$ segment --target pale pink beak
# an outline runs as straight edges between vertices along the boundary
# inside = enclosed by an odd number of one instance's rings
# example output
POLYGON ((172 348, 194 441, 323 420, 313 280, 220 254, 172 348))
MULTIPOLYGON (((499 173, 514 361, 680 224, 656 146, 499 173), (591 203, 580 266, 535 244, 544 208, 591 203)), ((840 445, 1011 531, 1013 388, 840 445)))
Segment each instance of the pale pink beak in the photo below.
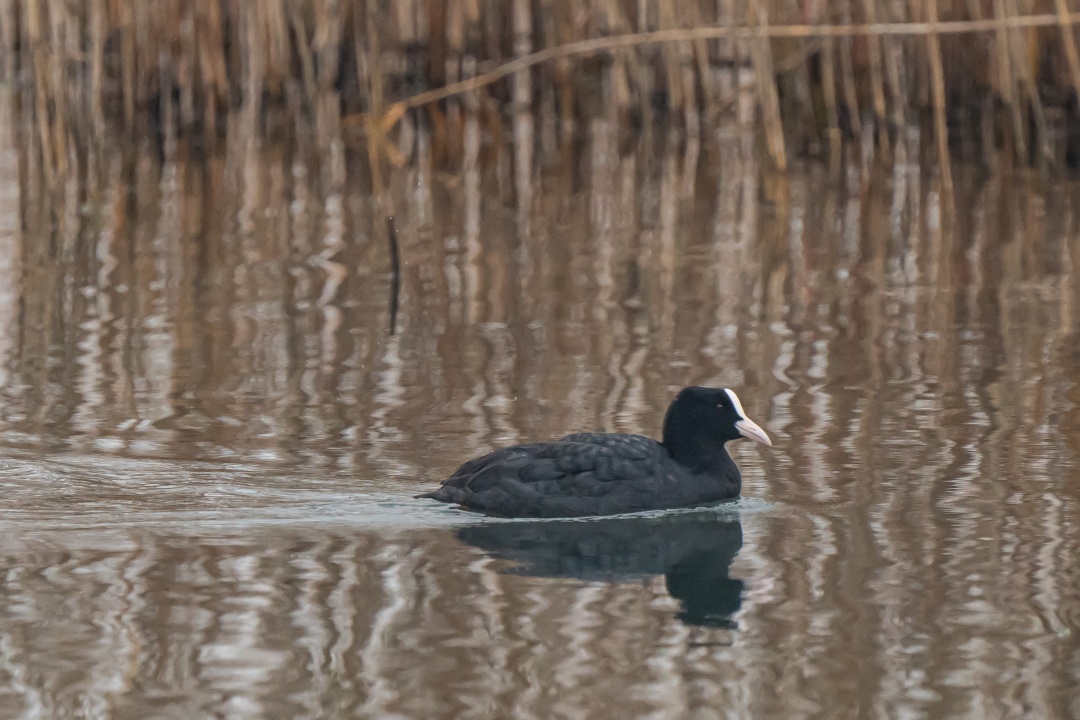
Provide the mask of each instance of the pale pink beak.
POLYGON ((735 422, 735 426, 741 436, 762 444, 771 447, 772 443, 770 439, 763 429, 751 420, 744 418, 735 422))

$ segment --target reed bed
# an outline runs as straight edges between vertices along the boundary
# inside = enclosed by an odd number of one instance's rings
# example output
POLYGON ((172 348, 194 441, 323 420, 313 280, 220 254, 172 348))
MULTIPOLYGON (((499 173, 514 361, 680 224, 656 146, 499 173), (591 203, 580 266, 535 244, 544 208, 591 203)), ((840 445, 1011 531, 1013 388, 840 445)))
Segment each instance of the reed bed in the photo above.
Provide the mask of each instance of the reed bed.
POLYGON ((405 160, 400 143, 385 143, 404 116, 419 116, 449 135, 458 130, 462 107, 485 115, 493 124, 510 111, 543 111, 561 120, 560 131, 569 132, 593 116, 612 115, 631 128, 658 122, 682 123, 691 134, 729 125, 760 130, 761 146, 779 168, 793 155, 831 155, 850 148, 904 160, 904 136, 922 130, 938 160, 959 157, 1071 166, 1080 155, 1080 62, 1076 37, 1080 0, 843 0, 685 0, 292 0, 87 0, 81 3, 0 0, 0 70, 16 87, 23 116, 49 169, 64 172, 73 142, 93 142, 119 127, 126 132, 217 136, 235 113, 245 114, 262 133, 291 128, 317 138, 348 137, 367 143, 375 169, 383 153, 398 164, 405 160))

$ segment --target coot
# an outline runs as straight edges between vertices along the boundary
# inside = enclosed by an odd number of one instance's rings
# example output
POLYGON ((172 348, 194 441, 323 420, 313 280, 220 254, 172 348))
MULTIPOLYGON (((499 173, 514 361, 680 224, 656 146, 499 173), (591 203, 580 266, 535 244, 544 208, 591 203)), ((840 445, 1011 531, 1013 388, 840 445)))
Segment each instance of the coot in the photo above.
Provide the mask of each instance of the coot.
POLYGON ((745 415, 741 402, 733 390, 691 386, 681 390, 666 411, 662 443, 637 434, 575 433, 554 441, 532 443, 503 448, 464 463, 434 491, 420 495, 482 513, 507 517, 564 517, 606 515, 657 509, 689 507, 736 498, 740 492, 742 475, 724 447, 728 441, 746 438, 771 446, 769 436, 745 415))

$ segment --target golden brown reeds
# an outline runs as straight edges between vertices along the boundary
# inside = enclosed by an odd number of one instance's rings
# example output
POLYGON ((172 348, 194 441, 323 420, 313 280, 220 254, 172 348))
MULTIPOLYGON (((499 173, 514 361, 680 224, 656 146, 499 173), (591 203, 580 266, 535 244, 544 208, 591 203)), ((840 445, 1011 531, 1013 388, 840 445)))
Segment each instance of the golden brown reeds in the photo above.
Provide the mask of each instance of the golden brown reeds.
POLYGON ((937 31, 938 15, 937 0, 926 0, 927 20, 931 27, 931 31, 927 36, 928 52, 932 75, 934 125, 938 148, 938 160, 942 175, 943 184, 947 192, 951 192, 952 188, 945 103, 945 83, 940 44, 937 31))
MULTIPOLYGON (((457 100, 475 103, 486 126, 499 127, 499 108, 549 107, 572 129, 579 119, 610 112, 623 123, 651 123, 657 116, 692 131, 739 120, 738 104, 724 88, 739 87, 743 72, 753 72, 753 96, 765 146, 775 165, 783 168, 792 150, 828 147, 834 157, 846 139, 889 155, 907 126, 930 120, 941 160, 962 145, 955 138, 980 135, 983 154, 1014 147, 1014 159, 1061 162, 1051 136, 1064 121, 1066 137, 1080 137, 1080 57, 1075 46, 1080 0, 942 0, 930 2, 750 0, 692 0, 675 4, 657 0, 401 0, 270 0, 253 4, 239 0, 89 0, 84 3, 8 0, 0 5, 0 67, 32 119, 30 131, 47 172, 64 174, 74 142, 101 137, 106 130, 215 135, 234 111, 245 109, 261 131, 290 126, 324 138, 343 129, 376 145, 373 156, 405 159, 391 142, 392 131, 408 110, 423 108, 440 148, 453 148, 463 129, 457 100)), ((439 156, 451 162, 461 154, 452 150, 439 156)))

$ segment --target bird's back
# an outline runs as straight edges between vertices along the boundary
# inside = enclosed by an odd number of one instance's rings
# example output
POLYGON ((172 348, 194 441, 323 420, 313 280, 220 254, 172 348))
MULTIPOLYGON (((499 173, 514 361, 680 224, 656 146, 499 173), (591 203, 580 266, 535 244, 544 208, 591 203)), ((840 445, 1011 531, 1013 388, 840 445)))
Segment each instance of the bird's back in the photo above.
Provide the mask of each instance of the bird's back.
POLYGON ((668 507, 678 507, 725 499, 738 495, 739 472, 730 458, 724 477, 702 478, 675 462, 663 445, 642 435, 607 433, 577 433, 552 441, 527 444, 500 449, 465 463, 433 492, 421 495, 490 514, 518 517, 559 517, 613 514, 668 507))

